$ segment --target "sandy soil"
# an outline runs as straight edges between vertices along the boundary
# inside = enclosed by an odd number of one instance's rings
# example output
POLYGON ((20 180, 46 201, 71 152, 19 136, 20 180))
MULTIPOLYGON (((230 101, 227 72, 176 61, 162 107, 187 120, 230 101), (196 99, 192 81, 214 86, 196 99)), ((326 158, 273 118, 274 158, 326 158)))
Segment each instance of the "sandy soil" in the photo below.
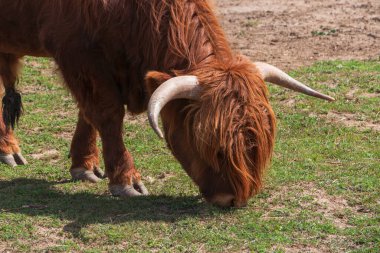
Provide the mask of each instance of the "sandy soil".
POLYGON ((337 59, 378 59, 380 55, 380 0, 359 0, 355 1, 347 0, 214 0, 222 25, 231 41, 234 49, 239 51, 255 60, 266 61, 286 69, 292 69, 300 66, 309 65, 318 60, 337 59))

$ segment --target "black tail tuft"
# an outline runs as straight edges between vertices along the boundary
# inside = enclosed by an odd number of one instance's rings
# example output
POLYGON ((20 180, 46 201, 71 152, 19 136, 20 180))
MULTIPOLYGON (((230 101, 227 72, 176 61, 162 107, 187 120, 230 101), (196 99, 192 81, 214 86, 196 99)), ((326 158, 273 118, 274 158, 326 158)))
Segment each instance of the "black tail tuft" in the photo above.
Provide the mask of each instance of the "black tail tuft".
POLYGON ((7 128, 12 127, 13 130, 20 117, 22 113, 22 102, 20 93, 19 93, 12 88, 7 88, 6 91, 5 96, 4 96, 2 101, 3 119, 4 123, 7 128))

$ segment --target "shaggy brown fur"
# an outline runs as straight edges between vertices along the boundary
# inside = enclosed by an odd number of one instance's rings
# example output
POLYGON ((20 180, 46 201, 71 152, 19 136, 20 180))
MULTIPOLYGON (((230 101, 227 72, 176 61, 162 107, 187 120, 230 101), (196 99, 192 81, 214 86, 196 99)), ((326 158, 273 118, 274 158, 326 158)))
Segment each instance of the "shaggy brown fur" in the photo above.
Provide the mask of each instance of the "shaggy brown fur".
POLYGON ((206 68, 200 69, 193 74, 200 77, 203 82, 205 91, 198 103, 190 105, 190 110, 187 116, 187 125, 192 127, 193 133, 189 132, 194 137, 194 144, 203 159, 209 162, 210 166, 218 172, 225 171, 229 181, 238 197, 238 201, 243 201, 259 190, 262 184, 262 173, 268 163, 274 145, 275 117, 267 98, 267 90, 265 84, 257 74, 248 60, 240 57, 229 62, 212 67, 213 71, 206 68))
POLYGON ((72 164, 72 168, 76 168, 83 167, 93 171, 97 167, 99 167, 99 152, 96 144, 97 134, 96 130, 94 127, 87 123, 82 114, 80 113, 78 116, 78 120, 76 129, 71 145, 70 157, 71 157, 73 162, 72 164))
MULTIPOLYGON (((163 81, 178 75, 196 75, 205 89, 199 101, 176 100, 170 103, 162 112, 162 119, 169 147, 191 177, 199 186, 205 197, 211 201, 214 196, 220 194, 233 194, 237 203, 245 203, 250 196, 258 191, 261 185, 261 175, 270 158, 273 146, 275 123, 273 112, 267 100, 266 87, 253 65, 245 58, 234 55, 228 44, 208 1, 202 0, 37 0, 30 1, 15 0, 0 0, 0 52, 18 55, 52 56, 59 66, 69 89, 77 100, 85 124, 77 127, 71 151, 73 157, 77 157, 73 164, 86 164, 85 157, 98 154, 93 147, 95 140, 95 129, 99 131, 103 144, 103 154, 110 184, 128 184, 132 177, 139 177, 130 155, 126 150, 122 141, 122 122, 125 103, 130 112, 137 113, 145 111, 151 94, 163 81), (87 134, 82 128, 90 130, 87 134)), ((14 83, 7 86, 14 89, 14 83)))

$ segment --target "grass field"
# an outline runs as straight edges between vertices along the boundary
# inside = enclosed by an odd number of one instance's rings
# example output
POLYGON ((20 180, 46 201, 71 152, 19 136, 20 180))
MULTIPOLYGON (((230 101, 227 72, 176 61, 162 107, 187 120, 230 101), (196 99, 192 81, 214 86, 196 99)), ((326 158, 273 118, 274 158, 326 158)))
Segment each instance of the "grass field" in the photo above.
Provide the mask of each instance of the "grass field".
POLYGON ((197 189, 165 147, 165 143, 158 139, 148 125, 145 115, 135 117, 129 116, 125 123, 125 143, 133 155, 152 195, 145 197, 123 200, 110 196, 107 189, 107 180, 96 185, 70 181, 68 151, 76 120, 76 107, 67 91, 63 88, 51 62, 45 59, 27 58, 20 84, 23 97, 25 113, 19 124, 17 131, 24 153, 30 164, 26 166, 13 168, 0 164, 0 251, 73 251, 96 252, 112 251, 207 252, 238 252, 242 251, 269 252, 380 252, 380 82, 380 61, 323 62, 292 72, 293 76, 337 98, 337 102, 329 103, 270 86, 271 99, 278 118, 278 133, 274 157, 266 178, 266 185, 262 192, 251 200, 245 209, 220 209, 204 203, 197 189))

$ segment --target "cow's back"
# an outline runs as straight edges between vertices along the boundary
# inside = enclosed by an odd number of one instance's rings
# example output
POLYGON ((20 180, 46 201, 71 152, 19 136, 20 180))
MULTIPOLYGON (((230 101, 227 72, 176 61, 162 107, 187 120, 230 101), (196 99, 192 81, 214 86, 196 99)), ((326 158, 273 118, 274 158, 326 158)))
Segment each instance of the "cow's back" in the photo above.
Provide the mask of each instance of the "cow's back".
MULTIPOLYGON (((106 33, 115 28, 105 26, 109 23, 118 24, 111 20, 113 18, 112 11, 107 9, 107 1, 101 0, 0 0, 0 52, 11 53, 19 55, 50 56, 54 57, 57 50, 70 41, 75 40, 79 43, 83 42, 83 46, 88 45, 89 41, 101 43, 100 38, 104 38, 106 42, 109 39, 106 33)), ((115 0, 117 1, 110 1, 119 5, 124 2, 127 3, 130 1, 115 0)))
POLYGON ((0 52, 11 53, 22 55, 28 54, 31 55, 44 55, 45 53, 39 39, 39 18, 42 5, 47 0, 35 0, 31 1, 17 0, 0 0, 0 52))

